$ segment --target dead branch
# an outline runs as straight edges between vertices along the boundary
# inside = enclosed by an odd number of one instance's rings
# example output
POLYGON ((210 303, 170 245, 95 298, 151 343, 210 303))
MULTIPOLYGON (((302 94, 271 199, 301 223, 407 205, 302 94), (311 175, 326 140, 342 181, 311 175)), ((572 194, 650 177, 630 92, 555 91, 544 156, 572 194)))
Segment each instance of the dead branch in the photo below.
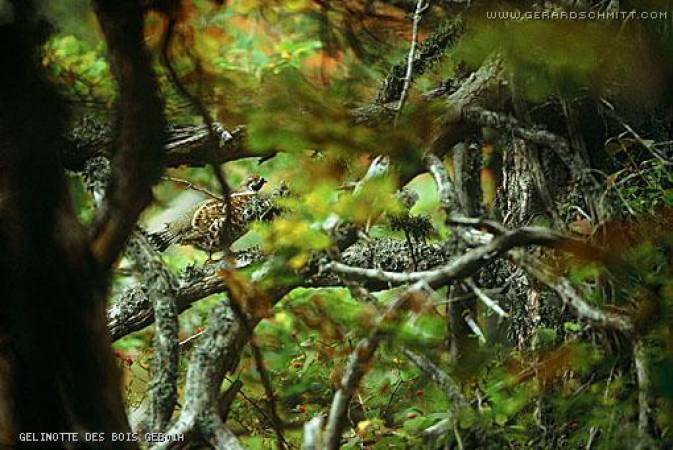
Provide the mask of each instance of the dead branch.
POLYGON ((494 54, 487 59, 478 70, 473 73, 463 82, 459 88, 446 99, 447 110, 441 120, 438 133, 430 147, 431 152, 439 156, 444 154, 456 144, 463 141, 468 135, 475 131, 475 127, 468 121, 464 120, 464 111, 468 108, 478 105, 482 107, 498 109, 508 96, 509 91, 505 77, 504 63, 500 55, 494 54))
POLYGON ((425 373, 444 390, 451 404, 451 410, 455 413, 464 407, 469 406, 467 401, 461 392, 459 384, 455 381, 445 372, 438 367, 427 357, 408 348, 404 348, 403 352, 411 362, 425 373))
MULTIPOLYGON (((154 316, 150 300, 145 289, 141 287, 133 287, 123 291, 108 310, 108 325, 113 341, 144 328, 153 322, 154 316)), ((342 251, 342 260, 349 265, 367 267, 372 261, 388 270, 409 270, 413 267, 411 259, 406 253, 407 249, 405 240, 374 240, 371 246, 357 243, 342 251)), ((211 264, 206 267, 187 271, 180 277, 175 296, 178 314, 191 307, 192 303, 211 295, 226 292, 226 284, 221 277, 216 274, 218 270, 231 267, 224 264, 211 264)), ((312 266, 302 273, 304 280, 301 285, 314 287, 340 285, 344 283, 344 279, 333 274, 319 272, 320 266, 312 266)), ((430 268, 447 262, 448 258, 446 251, 440 244, 418 244, 416 250, 423 259, 421 268, 430 268)), ((240 252, 234 255, 233 267, 239 269, 261 261, 265 257, 257 252, 240 252)), ((385 288, 388 284, 370 279, 364 286, 373 289, 385 288)), ((276 290, 272 295, 281 296, 296 286, 287 286, 276 290)))
POLYGON ((647 442, 651 440, 650 427, 652 410, 650 396, 650 378, 646 351, 646 347, 642 340, 639 340, 634 343, 633 354, 635 365, 638 390, 638 431, 640 439, 638 449, 642 448, 646 448, 647 442))
POLYGON ((304 425, 303 446, 303 450, 322 450, 323 434, 323 425, 325 420, 325 416, 316 416, 309 421, 304 425))
POLYGON ((510 317, 500 306, 497 302, 492 299, 484 292, 477 286, 471 278, 467 278, 466 283, 475 294, 478 299, 485 305, 490 309, 496 313, 499 317, 504 318, 510 317))
POLYGON ((403 80, 403 84, 398 103, 394 123, 396 125, 402 112, 410 86, 412 81, 414 65, 414 61, 416 57, 416 51, 418 43, 418 35, 420 22, 424 11, 429 7, 429 0, 427 4, 425 0, 417 0, 416 8, 413 17, 412 36, 410 48, 407 59, 407 64, 403 80))
POLYGON ((389 304, 384 313, 379 316, 369 337, 361 340, 351 354, 339 387, 333 398, 324 433, 324 449, 335 450, 339 448, 348 409, 351 399, 367 369, 369 364, 386 332, 386 325, 396 318, 398 312, 412 295, 424 291, 424 282, 418 282, 408 288, 389 304))
MULTIPOLYGON (((452 47, 463 34, 465 28, 464 23, 461 17, 453 18, 441 25, 435 33, 421 43, 418 47, 418 51, 415 51, 411 60, 411 70, 413 74, 420 75, 438 61, 446 51, 452 47)), ((386 77, 382 82, 380 90, 377 94, 375 104, 382 105, 397 101, 401 98, 406 73, 408 73, 410 62, 408 58, 392 67, 386 77)), ((396 109, 391 105, 392 110, 396 109)))

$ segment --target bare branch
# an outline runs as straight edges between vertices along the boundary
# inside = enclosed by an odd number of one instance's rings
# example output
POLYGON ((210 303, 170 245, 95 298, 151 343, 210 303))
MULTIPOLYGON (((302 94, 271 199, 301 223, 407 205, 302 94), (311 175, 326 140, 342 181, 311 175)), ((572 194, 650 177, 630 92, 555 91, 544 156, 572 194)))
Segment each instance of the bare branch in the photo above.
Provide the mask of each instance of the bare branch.
POLYGON ((461 392, 459 384, 437 366, 427 357, 408 348, 403 348, 403 352, 411 362, 425 373, 443 389, 451 403, 451 410, 455 412, 464 407, 469 406, 467 401, 461 392))
POLYGON ((452 215, 447 218, 447 224, 459 225, 464 226, 469 226, 477 228, 483 228, 490 233, 495 234, 501 234, 506 232, 507 228, 500 223, 495 221, 481 218, 470 218, 456 215, 452 215))
POLYGON ((422 291, 425 283, 419 282, 408 288, 389 304, 385 312, 378 317, 373 330, 369 337, 360 341, 351 354, 343 376, 341 380, 340 387, 335 394, 330 409, 324 437, 324 449, 335 450, 339 448, 348 409, 352 397, 367 369, 372 358, 385 334, 385 329, 384 325, 388 324, 396 317, 398 312, 412 295, 422 291))
POLYGON ((218 414, 214 411, 210 411, 199 421, 201 422, 200 431, 205 440, 215 449, 239 450, 243 450, 243 448, 235 435, 227 428, 218 414))
POLYGON ((478 105, 487 108, 494 108, 498 109, 509 95, 509 91, 505 77, 504 63, 499 54, 492 54, 477 71, 473 73, 463 82, 459 88, 446 99, 448 109, 441 121, 441 127, 431 146, 431 152, 441 156, 461 141, 476 129, 470 123, 464 120, 464 110, 470 107, 478 105))
POLYGON ((460 256, 445 265, 433 270, 406 273, 385 271, 377 269, 364 269, 336 262, 327 263, 322 270, 331 271, 349 277, 372 280, 394 284, 404 284, 424 280, 430 287, 437 288, 450 282, 468 277, 500 255, 515 247, 521 247, 529 245, 540 245, 558 248, 570 247, 569 242, 574 243, 573 239, 567 238, 560 234, 545 228, 537 227, 526 227, 508 231, 496 237, 488 243, 480 247, 475 248, 460 256))
MULTIPOLYGON (((108 325, 113 342, 133 332, 143 329, 154 321, 154 314, 149 297, 145 289, 140 287, 133 287, 123 291, 108 310, 108 325)), ((225 266, 213 265, 201 274, 193 275, 189 273, 185 273, 180 281, 180 285, 176 290, 175 297, 178 314, 189 308, 194 302, 212 295, 225 292, 227 287, 223 279, 215 273, 218 269, 225 266)), ((260 256, 252 257, 246 252, 241 252, 234 261, 233 268, 245 267, 259 260, 260 256)), ((283 294, 279 290, 279 295, 283 294)))
MULTIPOLYGON (((246 128, 242 125, 228 130, 220 123, 214 121, 213 126, 217 136, 217 145, 211 145, 207 127, 203 125, 187 125, 169 124, 165 132, 165 140, 163 144, 166 167, 177 167, 182 165, 197 166, 204 166, 215 160, 221 163, 247 157, 270 156, 254 153, 245 146, 246 128)), ((61 154, 64 166, 72 170, 81 170, 89 159, 101 156, 113 159, 116 150, 112 128, 109 124, 101 122, 86 115, 68 131, 66 141, 61 154)))
POLYGON ((436 443, 441 441, 453 428, 453 422, 452 418, 446 418, 429 427, 423 431, 423 437, 425 442, 436 447, 436 443))
POLYGON ((440 158, 433 154, 431 152, 425 156, 425 163, 434 180, 437 187, 440 203, 442 207, 448 216, 455 213, 458 209, 455 188, 440 158))
POLYGON ((150 300, 143 288, 139 286, 134 286, 124 290, 117 299, 107 311, 107 324, 112 340, 114 341, 135 331, 137 331, 152 323, 154 319, 154 314, 150 300))
POLYGON ((602 311, 586 303, 566 278, 554 275, 550 269, 544 267, 541 263, 531 261, 520 254, 512 253, 512 258, 513 262, 521 267, 529 274, 556 292, 564 302, 573 308, 577 315, 581 318, 587 319, 600 325, 627 333, 631 333, 634 327, 632 322, 628 317, 608 312, 602 311))
POLYGON ((477 298, 489 308, 494 311, 497 315, 503 318, 510 317, 499 305, 477 286, 471 278, 467 278, 465 281, 466 283, 475 294, 477 298))
POLYGON ((469 328, 477 337, 481 343, 485 343, 486 341, 485 335, 471 314, 465 314, 463 318, 469 328))
MULTIPOLYGON (((422 74, 442 57, 443 54, 455 44, 465 30, 463 21, 461 17, 455 17, 438 27, 437 31, 418 46, 418 51, 415 51, 412 63, 412 74, 418 75, 422 74)), ((380 105, 384 108, 392 102, 399 101, 404 84, 405 74, 408 72, 409 62, 408 58, 392 67, 383 82, 381 88, 377 94, 375 105, 380 105)), ((394 106, 390 107, 391 112, 395 110, 394 106)), ((391 114, 391 119, 395 116, 391 114)))
MULTIPOLYGON (((217 415, 219 396, 219 389, 225 374, 231 367, 235 366, 238 352, 242 346, 241 339, 244 335, 241 325, 235 319, 233 312, 227 303, 222 302, 214 307, 211 313, 208 325, 200 343, 194 350, 191 356, 186 375, 184 405, 177 420, 166 431, 167 436, 174 437, 194 431, 201 432, 207 439, 220 441, 224 439, 232 442, 233 448, 241 448, 235 446, 237 441, 230 440, 230 432, 226 429, 217 415)), ((163 442, 152 447, 152 450, 158 450, 170 448, 170 442, 163 442)))
POLYGON ((417 0, 416 9, 413 16, 412 37, 411 44, 407 59, 407 65, 403 81, 403 85, 397 107, 394 123, 396 125, 402 112, 411 83, 413 74, 414 62, 418 38, 418 31, 423 12, 428 8, 430 3, 425 0, 417 0))

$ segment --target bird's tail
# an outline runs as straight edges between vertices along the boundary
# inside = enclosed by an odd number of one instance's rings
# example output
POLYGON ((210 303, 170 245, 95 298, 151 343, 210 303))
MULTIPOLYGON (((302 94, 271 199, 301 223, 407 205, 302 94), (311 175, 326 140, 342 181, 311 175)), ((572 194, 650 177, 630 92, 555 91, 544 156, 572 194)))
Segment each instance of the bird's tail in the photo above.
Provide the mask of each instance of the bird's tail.
POLYGON ((148 238, 153 247, 158 251, 162 252, 168 248, 172 244, 176 241, 178 235, 169 229, 166 229, 161 231, 149 234, 148 238))

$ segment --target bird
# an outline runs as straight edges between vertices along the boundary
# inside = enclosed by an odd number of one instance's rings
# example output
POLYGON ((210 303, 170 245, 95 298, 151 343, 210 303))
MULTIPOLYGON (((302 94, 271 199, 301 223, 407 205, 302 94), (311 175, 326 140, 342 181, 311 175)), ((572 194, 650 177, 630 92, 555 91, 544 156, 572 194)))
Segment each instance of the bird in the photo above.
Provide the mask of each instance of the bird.
POLYGON ((149 235, 150 243, 161 253, 173 244, 190 245, 209 253, 208 261, 212 261, 212 253, 219 251, 227 253, 230 245, 246 233, 249 222, 253 219, 245 210, 249 202, 252 202, 267 181, 258 175, 251 175, 245 182, 242 187, 229 195, 229 209, 225 199, 215 198, 208 199, 197 204, 182 215, 171 222, 164 224, 164 229, 149 235), (230 208, 232 214, 227 214, 230 208))

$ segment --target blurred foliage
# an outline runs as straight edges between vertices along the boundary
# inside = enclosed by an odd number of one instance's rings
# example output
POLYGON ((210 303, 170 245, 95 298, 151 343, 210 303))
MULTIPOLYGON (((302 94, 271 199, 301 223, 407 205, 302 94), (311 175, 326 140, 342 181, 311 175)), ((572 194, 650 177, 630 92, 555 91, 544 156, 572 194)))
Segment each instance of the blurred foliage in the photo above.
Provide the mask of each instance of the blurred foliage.
MULTIPOLYGON (((648 100, 661 87, 652 55, 637 36, 589 23, 554 22, 496 23, 471 19, 469 30, 456 49, 418 80, 397 126, 370 127, 352 124, 351 109, 372 101, 382 77, 407 54, 410 35, 409 14, 391 3, 349 0, 341 2, 237 0, 222 8, 206 0, 184 1, 170 56, 185 87, 201 99, 215 119, 230 127, 246 123, 252 150, 281 152, 261 165, 254 157, 225 164, 226 177, 236 187, 252 172, 268 179, 264 193, 286 182, 292 194, 280 201, 285 213, 272 222, 256 224, 233 248, 259 247, 271 256, 265 289, 291 282, 317 251, 328 251, 333 245, 327 228, 336 218, 369 227, 371 237, 401 237, 384 219, 404 211, 394 194, 402 174, 418 169, 418 158, 431 140, 441 102, 419 102, 418 94, 465 70, 459 62, 475 66, 496 49, 503 53, 511 71, 520 75, 527 100, 537 102, 559 94, 570 96, 587 91, 597 97, 612 93, 618 84, 648 100), (394 169, 387 176, 370 179, 356 192, 348 187, 364 175, 373 155, 390 154, 394 169)), ((446 356, 446 308, 442 305, 406 311, 374 359, 354 399, 344 448, 421 448, 423 430, 449 417, 449 402, 441 388, 402 355, 402 346, 424 354, 457 380, 472 407, 458 412, 457 426, 443 437, 448 448, 503 448, 635 448, 637 441, 637 390, 630 343, 569 316, 558 328, 538 328, 534 347, 524 351, 491 336, 466 367, 454 367, 446 356)), ((673 173, 669 162, 654 158, 643 167, 631 162, 604 176, 627 221, 607 225, 608 243, 621 258, 608 268, 584 261, 561 261, 556 266, 592 304, 632 314, 648 347, 660 448, 672 447, 673 405, 673 240, 659 220, 673 205, 673 173), (609 278, 612 295, 598 288, 609 278)), ((298 448, 304 421, 326 412, 352 349, 370 332, 379 310, 396 295, 395 289, 374 293, 377 303, 366 303, 345 288, 294 288, 254 330, 278 397, 280 414, 287 425, 287 438, 298 448)), ((52 6, 45 11, 59 26, 59 32, 46 43, 41 61, 68 99, 77 105, 109 110, 115 99, 115 87, 91 10, 75 1, 70 8, 52 6)), ((240 378, 244 383, 227 422, 248 448, 272 448, 275 439, 263 406, 265 394, 249 349, 226 384, 240 378)), ((114 343, 125 378, 128 405, 138 405, 147 392, 153 331, 151 327, 114 343)), ((143 224, 154 231, 202 197, 178 184, 163 181, 155 189, 156 202, 143 216, 143 224)), ((450 236, 432 179, 426 174, 414 178, 408 186, 420 195, 411 213, 429 215, 437 232, 429 241, 443 240, 450 236)), ((180 360, 182 371, 214 304, 225 296, 216 295, 197 302, 180 316, 180 340, 194 339, 183 345, 180 360)), ((202 120, 169 82, 164 67, 156 63, 170 121, 199 124, 202 120)), ((163 258, 177 273, 207 256, 190 247, 172 247, 163 258)), ((77 175, 70 178, 73 201, 82 222, 90 223, 94 214, 92 201, 77 175)), ((180 167, 168 172, 215 191, 219 187, 210 169, 180 167)), ((605 153, 624 162, 644 143, 622 137, 606 142, 605 153)), ((167 22, 154 12, 146 19, 146 40, 156 55, 167 22)), ((496 202, 496 169, 488 168, 482 172, 487 210, 496 202)), ((112 296, 133 283, 123 260, 114 281, 112 296)), ((442 14, 439 8, 429 10, 423 37, 442 14)), ((488 335, 492 321, 485 310, 478 321, 488 335)), ((501 151, 490 144, 483 149, 487 162, 501 151)), ((661 143, 646 141, 656 150, 665 151, 661 143)), ((261 269, 256 266, 243 272, 247 276, 261 269)))

